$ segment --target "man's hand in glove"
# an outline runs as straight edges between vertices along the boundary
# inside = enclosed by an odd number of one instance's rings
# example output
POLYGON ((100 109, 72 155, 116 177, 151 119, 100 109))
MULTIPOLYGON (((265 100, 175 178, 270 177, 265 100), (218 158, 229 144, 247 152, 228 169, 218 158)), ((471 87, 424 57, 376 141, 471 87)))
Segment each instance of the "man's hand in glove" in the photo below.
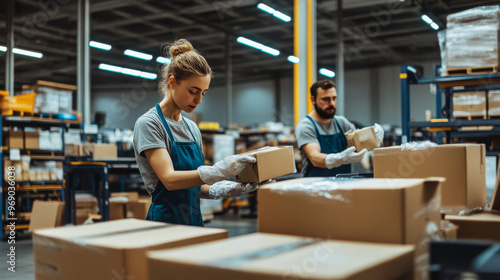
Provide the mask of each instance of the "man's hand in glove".
POLYGON ((376 134, 379 141, 379 145, 382 145, 384 136, 384 131, 382 127, 377 123, 374 124, 374 129, 376 134))
POLYGON ((356 148, 357 147, 350 147, 339 153, 336 153, 328 154, 325 159, 325 164, 328 169, 334 168, 345 164, 349 164, 361 161, 362 157, 368 152, 366 151, 368 150, 364 149, 359 152, 355 152, 356 148))

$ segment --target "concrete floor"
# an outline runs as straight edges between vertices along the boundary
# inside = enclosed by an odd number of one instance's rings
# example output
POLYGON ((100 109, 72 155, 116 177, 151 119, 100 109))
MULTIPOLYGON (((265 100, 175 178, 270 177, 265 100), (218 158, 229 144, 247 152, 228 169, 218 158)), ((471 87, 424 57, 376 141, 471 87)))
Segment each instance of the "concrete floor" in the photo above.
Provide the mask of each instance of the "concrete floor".
MULTIPOLYGON (((22 232, 17 235, 15 247, 16 259, 16 264, 15 273, 8 271, 7 256, 10 246, 7 242, 0 242, 0 279, 25 280, 29 280, 34 279, 33 254, 32 250, 33 247, 30 233, 22 232)), ((221 228, 227 229, 230 237, 256 232, 257 232, 257 220, 254 218, 240 218, 240 216, 231 212, 223 216, 218 216, 205 225, 208 227, 221 228)), ((496 179, 496 158, 492 157, 486 158, 487 190, 488 200, 490 202, 496 179)))

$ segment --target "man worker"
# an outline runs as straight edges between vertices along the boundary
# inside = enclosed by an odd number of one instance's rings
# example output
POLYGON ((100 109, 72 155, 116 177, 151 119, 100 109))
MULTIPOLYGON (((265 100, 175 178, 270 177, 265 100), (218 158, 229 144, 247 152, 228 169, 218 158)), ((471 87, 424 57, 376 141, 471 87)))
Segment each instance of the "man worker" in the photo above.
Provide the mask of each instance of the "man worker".
MULTIPOLYGON (((302 157, 302 172, 305 177, 333 177, 338 174, 351 173, 351 163, 359 162, 367 152, 366 148, 356 153, 356 147, 347 147, 347 141, 344 134, 350 130, 354 130, 356 127, 343 116, 335 116, 337 96, 335 85, 331 80, 322 80, 314 83, 310 89, 311 97, 311 101, 314 106, 314 110, 307 116, 297 124, 295 131, 296 138, 302 157)), ((374 129, 381 144, 384 132, 380 125, 375 124, 374 129)))

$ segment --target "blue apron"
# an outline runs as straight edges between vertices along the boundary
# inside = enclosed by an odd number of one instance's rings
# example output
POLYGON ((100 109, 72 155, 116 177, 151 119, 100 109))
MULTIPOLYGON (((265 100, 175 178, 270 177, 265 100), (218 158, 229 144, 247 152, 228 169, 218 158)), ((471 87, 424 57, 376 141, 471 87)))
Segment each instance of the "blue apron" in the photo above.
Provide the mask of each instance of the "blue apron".
MULTIPOLYGON (((159 181, 152 195, 152 201, 145 220, 158 221, 177 224, 200 226, 204 226, 200 206, 200 186, 179 190, 169 190, 159 181)), ((188 124, 184 120, 193 138, 193 142, 176 142, 160 108, 159 104, 156 105, 157 112, 161 119, 171 142, 171 147, 170 156, 176 171, 185 170, 195 170, 200 166, 204 164, 204 156, 190 129, 188 124)))
MULTIPOLYGON (((310 116, 305 116, 310 119, 315 129, 316 133, 321 149, 321 153, 329 154, 332 153, 338 153, 343 151, 348 147, 346 138, 337 120, 334 118, 337 127, 339 132, 335 134, 325 135, 320 135, 319 131, 316 124, 310 116)), ((338 174, 351 173, 351 165, 342 165, 338 167, 330 169, 324 168, 315 167, 307 157, 308 165, 305 172, 304 177, 333 177, 338 174)))

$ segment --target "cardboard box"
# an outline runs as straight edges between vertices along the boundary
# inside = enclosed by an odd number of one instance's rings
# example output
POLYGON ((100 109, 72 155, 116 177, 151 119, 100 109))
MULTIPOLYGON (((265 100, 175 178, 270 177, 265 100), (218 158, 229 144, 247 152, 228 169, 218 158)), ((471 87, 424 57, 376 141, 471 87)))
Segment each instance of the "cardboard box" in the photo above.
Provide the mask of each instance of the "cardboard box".
POLYGON ((116 220, 81 226, 56 228, 57 229, 36 230, 33 235, 33 243, 35 274, 35 279, 86 279, 107 280, 115 278, 130 279, 147 279, 146 252, 150 250, 165 249, 189 245, 226 238, 227 230, 199 227, 175 225, 150 221, 132 219, 116 220))
POLYGON ((249 155, 255 157, 258 161, 254 164, 250 164, 238 175, 235 178, 237 182, 258 183, 274 178, 294 173, 295 171, 295 165, 293 147, 291 146, 280 146, 278 147, 265 147, 244 153, 241 155, 249 155))
POLYGON ((402 150, 401 146, 397 146, 384 148, 378 148, 374 150, 374 178, 415 178, 442 177, 446 178, 441 190, 441 203, 444 210, 457 208, 468 208, 483 207, 486 203, 485 146, 482 144, 450 144, 446 145, 440 145, 423 149, 411 150, 402 150))
POLYGON ((125 216, 125 211, 126 203, 124 202, 109 201, 109 220, 114 220, 123 219, 127 216, 125 216))
POLYGON ((500 90, 490 90, 488 93, 488 115, 491 117, 496 117, 500 116, 500 90))
POLYGON ((448 221, 441 221, 440 228, 440 236, 445 240, 456 240, 457 238, 458 226, 448 221))
MULTIPOLYGON (((20 182, 18 181, 28 180, 29 178, 29 174, 23 174, 22 161, 18 161, 18 160, 13 161, 6 159, 5 159, 3 163, 4 171, 4 179, 6 182, 11 181, 20 182), (9 170, 9 167, 14 168, 14 170, 9 170), (16 174, 12 174, 13 171, 16 174), (23 177, 27 177, 26 179, 23 177)), ((4 183, 7 185, 8 187, 8 183, 4 183)))
POLYGON ((30 232, 40 229, 53 228, 65 225, 65 203, 60 201, 35 201, 32 208, 32 212, 29 229, 30 232))
POLYGON ((93 143, 92 146, 92 155, 94 159, 109 158, 117 158, 118 156, 117 148, 116 144, 97 144, 93 143))
POLYGON ((374 127, 364 127, 366 128, 358 129, 345 133, 345 138, 346 136, 348 147, 356 147, 356 151, 358 152, 364 149, 371 150, 380 146, 380 143, 377 137, 375 132, 374 127))
POLYGON ((5 145, 10 149, 24 149, 23 135, 24 135, 22 130, 9 130, 4 132, 5 134, 5 141, 6 141, 5 145))
POLYGON ((38 150, 39 148, 39 133, 36 129, 35 131, 25 131, 24 135, 25 141, 25 148, 28 149, 38 150))
POLYGON ((82 145, 80 144, 65 144, 65 148, 64 153, 65 151, 65 156, 83 156, 82 145))
POLYGON ((278 182, 260 187, 258 193, 258 232, 304 236, 322 238, 357 241, 415 245, 418 272, 427 269, 428 240, 438 233, 441 218, 440 211, 440 189, 443 178, 415 179, 368 179, 343 181, 327 178, 305 178, 278 182))
POLYGON ((444 219, 448 220, 459 227, 457 237, 459 239, 464 239, 483 240, 500 242, 500 215, 491 213, 480 213, 468 216, 450 215, 446 215, 444 219))
POLYGON ((486 91, 475 91, 473 92, 459 92, 453 94, 453 117, 485 117, 487 112, 486 103, 486 91))
POLYGON ((138 201, 133 201, 126 203, 126 218, 128 218, 145 219, 151 203, 151 199, 142 199, 138 201))
POLYGON ((139 199, 139 197, 138 192, 114 192, 110 193, 110 195, 111 198, 118 197, 123 197, 127 199, 127 201, 131 202, 132 201, 138 201, 139 199))
POLYGON ((271 280, 294 279, 368 279, 372 280, 403 279, 411 279, 410 273, 413 269, 413 246, 363 243, 330 240, 326 241, 283 235, 256 233, 238 237, 186 247, 152 252, 148 252, 149 279, 154 280, 167 278, 171 280, 196 279, 245 280, 262 279, 271 280))

